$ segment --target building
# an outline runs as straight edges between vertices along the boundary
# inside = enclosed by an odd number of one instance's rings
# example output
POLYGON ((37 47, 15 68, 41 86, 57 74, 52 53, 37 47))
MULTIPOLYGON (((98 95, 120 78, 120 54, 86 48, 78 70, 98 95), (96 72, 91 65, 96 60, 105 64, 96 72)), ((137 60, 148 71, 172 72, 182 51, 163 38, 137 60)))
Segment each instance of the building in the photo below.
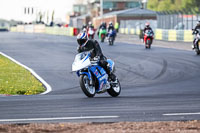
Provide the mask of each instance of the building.
POLYGON ((86 14, 87 14, 87 6, 83 4, 76 4, 74 5, 73 6, 73 15, 76 16, 80 16, 86 14))
MULTIPOLYGON (((123 10, 131 8, 141 7, 142 3, 141 5, 141 0, 122 0, 124 1, 120 0, 102 0, 103 2, 103 14, 114 11, 123 10)), ((92 17, 96 17, 100 16, 100 0, 91 0, 89 1, 90 5, 90 9, 92 17)))
POLYGON ((139 8, 132 8, 130 9, 129 9, 118 11, 107 13, 102 16, 102 17, 100 16, 93 19, 94 26, 97 28, 100 24, 102 22, 110 23, 108 22, 112 21, 115 25, 116 22, 118 22, 122 28, 123 25, 123 28, 128 27, 126 26, 130 24, 130 27, 133 27, 140 26, 138 22, 140 22, 150 20, 154 20, 154 22, 157 18, 156 16, 156 12, 150 10, 139 8))

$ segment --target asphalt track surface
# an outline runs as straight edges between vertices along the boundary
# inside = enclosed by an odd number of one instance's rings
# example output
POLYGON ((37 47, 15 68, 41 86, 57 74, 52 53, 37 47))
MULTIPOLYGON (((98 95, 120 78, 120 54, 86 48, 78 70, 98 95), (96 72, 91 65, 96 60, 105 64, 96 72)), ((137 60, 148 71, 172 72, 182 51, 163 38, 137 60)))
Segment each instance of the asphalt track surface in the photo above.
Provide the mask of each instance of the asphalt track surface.
POLYGON ((75 73, 71 73, 71 65, 76 54, 76 48, 77 46, 75 37, 57 36, 41 34, 9 33, 0 33, 0 51, 4 53, 25 65, 31 68, 47 82, 52 87, 52 91, 45 95, 19 96, 0 96, 0 123, 8 123, 47 122, 108 122, 131 121, 160 121, 183 120, 200 120, 200 56, 196 56, 193 51, 188 51, 164 48, 156 47, 152 46, 152 49, 148 50, 144 49, 144 46, 116 42, 114 46, 110 46, 106 43, 101 43, 104 55, 114 60, 116 65, 116 73, 121 83, 122 89, 120 96, 115 98, 111 97, 106 93, 97 95, 93 98, 87 98, 83 93, 79 85, 79 80, 75 73))

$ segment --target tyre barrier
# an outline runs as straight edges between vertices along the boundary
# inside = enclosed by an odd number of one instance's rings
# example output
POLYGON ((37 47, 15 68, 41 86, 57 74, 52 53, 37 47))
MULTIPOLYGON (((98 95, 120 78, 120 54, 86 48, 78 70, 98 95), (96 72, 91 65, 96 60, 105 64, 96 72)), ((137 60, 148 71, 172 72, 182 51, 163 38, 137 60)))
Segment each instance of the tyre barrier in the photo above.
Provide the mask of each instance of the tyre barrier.
MULTIPOLYGON (((157 40, 172 41, 176 41, 191 42, 193 41, 194 37, 192 34, 192 30, 167 30, 161 29, 157 29, 154 31, 155 35, 155 39, 157 40)), ((120 28, 120 33, 125 34, 136 35, 140 35, 142 31, 141 29, 129 28, 120 28)))

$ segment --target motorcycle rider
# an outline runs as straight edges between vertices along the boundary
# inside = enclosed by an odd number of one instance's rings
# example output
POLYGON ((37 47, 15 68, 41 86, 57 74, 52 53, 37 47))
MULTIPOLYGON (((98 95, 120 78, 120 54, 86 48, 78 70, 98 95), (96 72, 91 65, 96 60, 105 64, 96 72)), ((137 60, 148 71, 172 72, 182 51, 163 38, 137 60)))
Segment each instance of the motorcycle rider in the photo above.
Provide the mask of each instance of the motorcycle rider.
MULTIPOLYGON (((147 30, 151 30, 153 32, 152 27, 151 29, 150 24, 151 23, 147 22, 145 23, 145 27, 143 31, 143 41, 145 42, 146 41, 144 37, 144 35, 146 31, 147 30)), ((153 34, 154 34, 155 33, 153 33, 153 34)))
POLYGON ((200 29, 200 21, 198 21, 196 26, 194 30, 200 29))
POLYGON ((91 21, 89 21, 88 26, 88 30, 89 28, 94 29, 94 27, 91 21))
POLYGON ((86 32, 87 30, 87 25, 85 24, 83 24, 82 29, 83 32, 86 32))
POLYGON ((84 31, 83 33, 79 33, 77 37, 77 41, 79 45, 77 49, 78 53, 88 51, 90 52, 92 60, 94 57, 98 57, 99 59, 99 65, 103 67, 107 74, 108 74, 110 80, 115 81, 116 77, 110 70, 108 64, 107 59, 103 54, 101 48, 99 44, 96 40, 88 40, 87 34, 84 31))
POLYGON ((112 22, 109 22, 108 31, 113 30, 115 29, 112 22))
POLYGON ((97 35, 99 36, 99 33, 100 29, 106 29, 106 23, 105 22, 101 22, 101 24, 98 29, 97 35))
MULTIPOLYGON (((115 31, 115 29, 112 22, 109 22, 108 30, 107 37, 108 35, 108 34, 110 30, 115 31)), ((114 35, 114 39, 115 41, 116 32, 114 35)))
MULTIPOLYGON (((195 25, 195 29, 191 29, 193 30, 193 33, 191 34, 196 35, 199 33, 200 29, 200 21, 198 21, 196 27, 195 25)), ((194 39, 193 44, 196 44, 198 41, 198 39, 194 39)), ((196 46, 193 45, 193 50, 196 46)), ((197 47, 198 47, 198 46, 197 45, 197 47)))

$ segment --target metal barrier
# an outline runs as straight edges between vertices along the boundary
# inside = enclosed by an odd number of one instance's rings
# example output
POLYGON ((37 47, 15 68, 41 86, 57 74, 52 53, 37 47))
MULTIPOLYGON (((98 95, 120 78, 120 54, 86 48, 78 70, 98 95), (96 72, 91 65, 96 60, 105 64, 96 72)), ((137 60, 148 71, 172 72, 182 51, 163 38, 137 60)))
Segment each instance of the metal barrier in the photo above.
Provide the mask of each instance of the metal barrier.
POLYGON ((18 32, 33 33, 44 33, 48 34, 59 35, 74 36, 78 34, 78 30, 72 27, 47 27, 44 25, 19 25, 15 27, 11 27, 10 30, 12 32, 18 32))
MULTIPOLYGON (((158 40, 173 41, 177 41, 192 42, 194 38, 194 36, 192 34, 192 30, 169 30, 161 29, 157 29, 154 31, 155 35, 155 39, 158 40)), ((140 35, 141 31, 140 29, 130 28, 129 29, 125 28, 120 28, 120 33, 125 34, 136 35, 140 35)))
POLYGON ((196 22, 200 20, 200 15, 194 14, 188 12, 178 11, 174 11, 172 12, 157 12, 157 28, 160 29, 167 29, 184 30, 189 30, 195 27, 196 26, 196 22))

